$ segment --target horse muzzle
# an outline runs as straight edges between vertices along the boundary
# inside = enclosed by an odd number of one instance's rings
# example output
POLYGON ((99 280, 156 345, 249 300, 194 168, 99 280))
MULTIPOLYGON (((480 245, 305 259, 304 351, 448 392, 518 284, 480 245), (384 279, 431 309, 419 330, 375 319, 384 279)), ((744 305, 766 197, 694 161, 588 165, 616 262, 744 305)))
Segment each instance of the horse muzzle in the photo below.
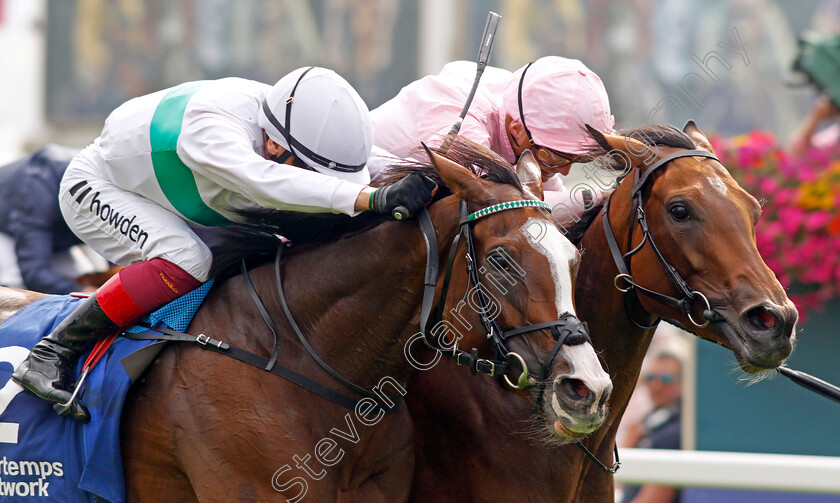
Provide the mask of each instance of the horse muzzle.
POLYGON ((766 368, 776 368, 791 354, 795 340, 795 328, 798 317, 798 312, 789 300, 785 305, 779 305, 769 302, 762 303, 742 311, 739 317, 739 323, 748 345, 752 350, 756 359, 755 363, 766 368))
POLYGON ((605 421, 608 400, 613 388, 609 375, 604 370, 590 342, 589 341, 574 345, 564 345, 561 354, 568 364, 569 371, 557 376, 547 384, 545 405, 543 413, 550 421, 557 436, 576 438, 589 434, 600 426, 605 421))
POLYGON ((795 342, 795 331, 798 313, 790 301, 786 301, 784 305, 778 305, 768 300, 743 309, 738 315, 736 320, 725 320, 714 323, 730 344, 741 368, 748 373, 757 373, 780 366, 793 350, 795 342))

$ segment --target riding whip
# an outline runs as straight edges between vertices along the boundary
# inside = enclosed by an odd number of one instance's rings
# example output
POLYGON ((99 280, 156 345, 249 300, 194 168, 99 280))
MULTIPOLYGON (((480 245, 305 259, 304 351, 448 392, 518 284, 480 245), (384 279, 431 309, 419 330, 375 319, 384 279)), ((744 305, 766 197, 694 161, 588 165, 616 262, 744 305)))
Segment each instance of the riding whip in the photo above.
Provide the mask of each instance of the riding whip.
POLYGON ((470 92, 458 119, 453 125, 448 134, 457 134, 475 96, 482 75, 489 60, 495 36, 501 17, 497 13, 490 11, 487 18, 482 37, 477 58, 477 62, 476 75, 470 92))
MULTIPOLYGON (((463 108, 457 120, 453 125, 448 134, 457 134, 475 96, 480 80, 489 60, 495 38, 496 31, 500 22, 501 16, 491 10, 488 15, 482 36, 477 59, 477 66, 475 78, 470 92, 463 108)), ((403 220, 409 216, 407 208, 403 206, 399 206, 392 211, 392 217, 396 220, 403 220)))
POLYGON ((840 403, 840 388, 832 384, 805 373, 782 366, 775 369, 782 375, 790 379, 795 383, 814 392, 840 403))

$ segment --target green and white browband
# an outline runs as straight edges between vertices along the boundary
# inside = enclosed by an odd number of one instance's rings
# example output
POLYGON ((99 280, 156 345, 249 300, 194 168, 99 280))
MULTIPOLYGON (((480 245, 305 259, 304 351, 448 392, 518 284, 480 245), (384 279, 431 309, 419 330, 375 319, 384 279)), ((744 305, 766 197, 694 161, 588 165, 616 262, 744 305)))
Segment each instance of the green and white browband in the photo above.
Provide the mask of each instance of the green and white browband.
POLYGON ((467 221, 471 222, 494 213, 510 209, 529 207, 536 207, 545 209, 551 212, 551 206, 547 203, 543 201, 525 200, 520 200, 496 204, 468 215, 467 221))

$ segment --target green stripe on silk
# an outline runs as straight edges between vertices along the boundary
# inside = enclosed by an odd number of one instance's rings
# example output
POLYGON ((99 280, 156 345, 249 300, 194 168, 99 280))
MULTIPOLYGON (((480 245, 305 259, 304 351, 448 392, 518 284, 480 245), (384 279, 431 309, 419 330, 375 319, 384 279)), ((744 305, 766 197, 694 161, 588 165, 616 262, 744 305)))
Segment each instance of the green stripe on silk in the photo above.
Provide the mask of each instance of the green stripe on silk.
POLYGON ((150 130, 151 155, 156 178, 165 196, 177 211, 187 218, 202 225, 214 227, 230 225, 232 222, 211 208, 201 199, 193 173, 179 158, 176 149, 182 125, 185 109, 190 98, 201 87, 201 83, 190 83, 175 88, 162 99, 154 113, 150 130))

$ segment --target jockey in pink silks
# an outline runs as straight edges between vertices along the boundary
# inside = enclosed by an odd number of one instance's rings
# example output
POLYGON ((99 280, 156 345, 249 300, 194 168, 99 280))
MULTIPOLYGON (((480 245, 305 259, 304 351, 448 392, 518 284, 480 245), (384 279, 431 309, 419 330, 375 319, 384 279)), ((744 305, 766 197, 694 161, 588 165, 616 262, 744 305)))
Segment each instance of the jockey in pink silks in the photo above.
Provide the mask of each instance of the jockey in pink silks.
MULTIPOLYGON (((493 150, 513 164, 526 149, 531 150, 540 165, 545 199, 552 207, 552 214, 563 226, 576 220, 584 208, 583 200, 588 199, 585 189, 576 197, 565 188, 560 175, 567 176, 573 163, 583 161, 590 142, 583 124, 587 124, 604 133, 611 133, 614 122, 605 88, 599 77, 578 60, 550 56, 539 59, 513 72, 493 67, 486 68, 474 99, 458 134, 493 150)), ((371 112, 374 131, 374 156, 369 164, 373 177, 385 162, 373 159, 387 159, 388 155, 405 158, 423 142, 440 141, 456 120, 466 100, 476 72, 476 63, 458 61, 446 64, 440 74, 425 77, 404 87, 398 95, 371 112)), ((593 181, 584 185, 596 202, 605 188, 593 181)))

